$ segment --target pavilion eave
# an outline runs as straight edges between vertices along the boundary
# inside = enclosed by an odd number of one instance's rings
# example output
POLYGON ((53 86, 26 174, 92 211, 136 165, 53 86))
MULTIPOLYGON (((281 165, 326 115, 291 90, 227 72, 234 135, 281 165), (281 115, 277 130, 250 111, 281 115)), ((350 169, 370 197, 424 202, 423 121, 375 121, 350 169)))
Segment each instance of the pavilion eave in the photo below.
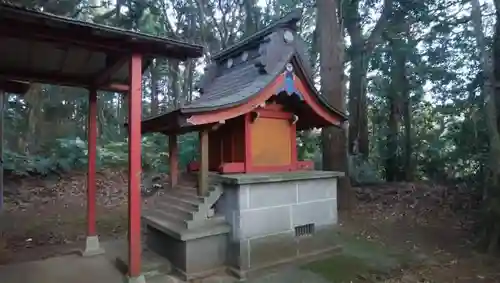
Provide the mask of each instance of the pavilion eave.
POLYGON ((142 72, 146 69, 154 57, 173 58, 182 60, 199 57, 204 53, 201 46, 170 39, 67 18, 29 9, 19 5, 0 0, 0 53, 3 57, 0 61, 0 79, 7 80, 18 80, 120 92, 128 92, 129 72, 130 54, 142 54, 142 72))
POLYGON ((27 38, 39 41, 55 42, 59 44, 66 44, 82 46, 89 49, 138 53, 149 56, 175 58, 182 60, 199 57, 203 55, 203 46, 192 44, 172 39, 117 28, 68 18, 29 9, 22 6, 3 2, 0 2, 0 34, 18 38, 27 38), (15 25, 16 29, 11 28, 15 25))
POLYGON ((0 91, 17 94, 24 95, 30 88, 30 83, 24 82, 25 81, 7 80, 0 80, 0 91))

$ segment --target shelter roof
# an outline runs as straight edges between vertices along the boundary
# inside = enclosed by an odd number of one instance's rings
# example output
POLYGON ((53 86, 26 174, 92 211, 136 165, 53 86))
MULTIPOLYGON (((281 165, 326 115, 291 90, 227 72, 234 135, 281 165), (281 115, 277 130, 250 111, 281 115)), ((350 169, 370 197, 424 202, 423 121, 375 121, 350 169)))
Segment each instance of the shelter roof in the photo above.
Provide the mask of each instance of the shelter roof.
POLYGON ((345 120, 345 114, 331 106, 317 91, 314 85, 312 69, 309 64, 309 59, 305 43, 297 33, 297 23, 301 17, 300 12, 294 11, 262 30, 213 56, 211 64, 206 68, 204 76, 199 86, 200 97, 199 98, 176 109, 171 112, 143 121, 144 132, 162 127, 162 124, 175 120, 172 115, 184 115, 187 120, 183 122, 180 116, 180 124, 190 128, 190 116, 211 112, 219 112, 224 109, 229 109, 249 103, 265 89, 291 69, 295 76, 305 83, 308 93, 312 94, 314 101, 328 112, 345 120))
POLYGON ((24 95, 30 88, 30 84, 26 82, 17 81, 13 80, 10 80, 6 81, 0 81, 0 95, 4 94, 2 92, 12 93, 15 94, 24 95))
POLYGON ((3 57, 0 61, 0 79, 7 80, 21 80, 84 87, 94 86, 103 89, 110 85, 117 84, 125 84, 128 80, 128 65, 130 54, 134 53, 143 55, 144 69, 153 57, 158 57, 184 59, 200 57, 203 51, 202 46, 186 43, 178 40, 145 34, 77 20, 29 9, 5 0, 0 0, 0 53, 3 57))

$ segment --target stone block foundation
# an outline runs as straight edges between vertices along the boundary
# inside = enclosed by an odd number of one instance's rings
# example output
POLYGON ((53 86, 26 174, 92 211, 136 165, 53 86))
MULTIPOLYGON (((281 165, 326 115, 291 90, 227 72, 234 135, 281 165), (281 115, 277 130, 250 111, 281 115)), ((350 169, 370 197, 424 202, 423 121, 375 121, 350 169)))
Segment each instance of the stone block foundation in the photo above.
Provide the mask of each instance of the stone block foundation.
POLYGON ((228 243, 227 265, 243 278, 248 272, 317 255, 321 253, 336 250, 336 246, 331 236, 337 223, 337 178, 343 174, 335 172, 308 171, 273 174, 249 174, 223 175, 219 176, 224 188, 224 193, 216 205, 216 214, 224 215, 231 228, 228 243))
POLYGON ((207 222, 206 226, 195 229, 179 229, 178 227, 159 222, 155 223, 148 219, 146 227, 147 231, 146 244, 150 250, 168 259, 172 265, 175 273, 183 280, 187 281, 198 278, 204 277, 225 269, 226 263, 229 226, 225 222, 221 223, 218 221, 214 223, 207 222))

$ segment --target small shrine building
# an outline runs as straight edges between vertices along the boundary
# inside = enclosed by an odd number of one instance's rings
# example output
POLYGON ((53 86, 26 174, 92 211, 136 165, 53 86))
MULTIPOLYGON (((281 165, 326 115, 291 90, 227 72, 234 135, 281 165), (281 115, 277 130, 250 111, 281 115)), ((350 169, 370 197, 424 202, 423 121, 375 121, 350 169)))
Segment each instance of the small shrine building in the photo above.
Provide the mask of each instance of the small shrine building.
MULTIPOLYGON (((199 98, 173 111, 142 121, 142 133, 160 132, 170 136, 171 167, 177 168, 177 135, 198 130, 200 134, 200 161, 189 163, 189 171, 200 171, 202 175, 210 171, 224 174, 235 173, 261 173, 284 172, 313 169, 312 161, 299 161, 297 155, 296 131, 329 126, 340 126, 346 119, 345 114, 331 106, 318 92, 314 86, 313 75, 304 41, 298 36, 296 24, 300 19, 300 14, 293 12, 265 29, 212 57, 212 62, 207 68, 199 88, 199 98)), ((173 184, 177 182, 178 176, 172 176, 173 184)), ((173 169, 172 174, 178 175, 178 170, 173 169)))
POLYGON ((255 270, 336 250, 330 236, 337 223, 337 201, 336 197, 337 179, 343 172, 314 171, 313 161, 297 159, 297 131, 333 126, 341 127, 346 118, 345 114, 331 106, 316 90, 305 44, 298 34, 297 25, 301 17, 300 13, 292 12, 264 29, 213 56, 198 89, 200 97, 172 111, 142 121, 142 133, 159 132, 169 136, 170 177, 172 187, 156 207, 146 212, 143 218, 147 228, 147 244, 150 249, 166 257, 186 280, 198 278, 221 269, 226 269, 243 278, 255 270), (188 176, 194 176, 195 183, 187 186, 179 176, 177 136, 192 131, 199 132, 200 159, 187 165, 188 176))

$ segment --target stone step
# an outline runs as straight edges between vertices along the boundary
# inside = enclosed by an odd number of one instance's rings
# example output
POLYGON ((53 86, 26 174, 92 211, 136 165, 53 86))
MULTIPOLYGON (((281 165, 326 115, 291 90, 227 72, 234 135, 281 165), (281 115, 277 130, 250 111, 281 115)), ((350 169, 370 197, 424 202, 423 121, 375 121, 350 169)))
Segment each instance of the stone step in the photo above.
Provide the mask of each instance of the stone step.
POLYGON ((155 203, 154 207, 146 211, 145 215, 161 221, 170 222, 181 227, 190 229, 202 225, 213 216, 213 211, 211 207, 220 196, 221 192, 220 188, 216 186, 211 186, 205 197, 198 196, 195 188, 178 186, 178 187, 168 191, 162 198, 155 203))
POLYGON ((197 186, 198 182, 198 180, 184 179, 180 179, 178 183, 180 185, 195 187, 197 186))
POLYGON ((200 204, 204 203, 205 199, 204 197, 200 196, 197 195, 196 192, 191 191, 187 190, 181 190, 183 189, 176 190, 178 189, 174 189, 170 191, 167 194, 180 198, 184 199, 196 204, 200 204))
POLYGON ((181 174, 180 180, 184 180, 193 182, 197 182, 198 180, 198 174, 196 173, 188 173, 186 172, 181 174))
POLYGON ((187 209, 181 207, 175 206, 165 202, 158 202, 155 208, 162 211, 167 213, 176 215, 185 220, 192 220, 193 218, 193 214, 197 212, 195 211, 191 211, 187 209))
POLYGON ((163 211, 156 209, 148 210, 143 217, 146 223, 160 229, 159 224, 160 226, 177 227, 181 230, 190 229, 190 228, 200 226, 198 225, 204 221, 183 219, 173 214, 163 211))
POLYGON ((173 190, 181 190, 187 192, 189 192, 191 194, 197 194, 197 187, 195 186, 180 184, 176 186, 175 186, 173 190))
POLYGON ((174 204, 175 206, 179 206, 189 210, 199 210, 200 201, 193 201, 189 199, 185 199, 185 198, 167 193, 167 194, 163 196, 162 202, 164 202, 170 204, 174 204))
POLYGON ((154 208, 150 209, 148 209, 144 214, 144 218, 153 218, 162 220, 170 222, 181 227, 185 227, 187 225, 185 219, 178 215, 164 211, 160 209, 154 208))
POLYGON ((178 199, 174 198, 176 197, 172 198, 164 196, 161 199, 157 200, 156 204, 163 206, 170 206, 186 212, 194 213, 199 211, 199 209, 198 204, 194 203, 180 202, 178 199))
POLYGON ((180 234, 187 233, 198 233, 204 231, 204 227, 210 227, 208 226, 218 225, 226 223, 225 217, 215 217, 210 219, 200 220, 185 221, 182 223, 176 222, 158 215, 151 214, 147 214, 142 217, 145 224, 154 228, 158 230, 162 231, 175 237, 179 237, 180 234))

